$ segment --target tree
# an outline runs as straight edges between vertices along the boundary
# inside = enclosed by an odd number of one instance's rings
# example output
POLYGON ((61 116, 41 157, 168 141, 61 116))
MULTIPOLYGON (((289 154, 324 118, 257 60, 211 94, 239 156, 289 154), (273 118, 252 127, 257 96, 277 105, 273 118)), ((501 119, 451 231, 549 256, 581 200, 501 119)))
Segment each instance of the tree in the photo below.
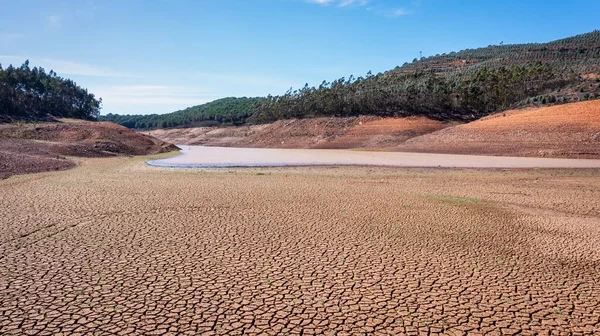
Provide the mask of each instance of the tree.
POLYGON ((52 71, 47 74, 44 69, 35 67, 31 69, 27 59, 20 67, 16 68, 11 65, 5 69, 0 68, 0 115, 31 119, 43 118, 49 115, 60 117, 87 119, 97 119, 100 113, 102 101, 86 90, 78 86, 73 81, 59 77, 52 71))

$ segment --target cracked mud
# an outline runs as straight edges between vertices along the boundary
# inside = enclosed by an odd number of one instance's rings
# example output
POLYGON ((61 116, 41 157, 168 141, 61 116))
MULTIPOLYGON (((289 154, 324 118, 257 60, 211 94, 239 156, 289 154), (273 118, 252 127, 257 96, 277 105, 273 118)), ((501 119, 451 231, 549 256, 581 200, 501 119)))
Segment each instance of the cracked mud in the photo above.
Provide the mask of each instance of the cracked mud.
POLYGON ((145 167, 140 158, 87 159, 75 170, 13 177, 0 182, 0 335, 113 335, 324 334, 328 335, 475 334, 600 334, 600 170, 489 171, 373 168, 285 168, 226 170, 176 170, 145 167))

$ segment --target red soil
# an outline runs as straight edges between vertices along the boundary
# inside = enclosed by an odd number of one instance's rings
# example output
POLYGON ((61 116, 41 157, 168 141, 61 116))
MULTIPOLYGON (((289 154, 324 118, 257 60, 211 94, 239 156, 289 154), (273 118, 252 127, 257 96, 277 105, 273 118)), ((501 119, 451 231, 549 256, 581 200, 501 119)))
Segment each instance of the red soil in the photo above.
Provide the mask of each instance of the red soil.
POLYGON ((449 128, 411 139, 395 147, 394 150, 417 152, 495 155, 562 157, 575 158, 600 158, 600 101, 596 100, 533 109, 509 111, 484 118, 477 121, 449 128))
POLYGON ((410 138, 442 129, 451 125, 422 117, 400 118, 390 118, 368 117, 333 118, 322 118, 283 120, 266 125, 218 128, 160 129, 146 133, 176 144, 236 147, 278 148, 331 148, 342 149, 359 148, 378 149, 389 148, 410 138))
POLYGON ((367 148, 386 149, 411 138, 433 132, 449 126, 449 124, 433 120, 423 117, 415 117, 413 118, 392 118, 378 119, 359 124, 349 130, 344 136, 333 139, 321 148, 341 148, 345 149, 354 148, 367 148))
POLYGON ((279 148, 321 148, 386 150, 416 152, 462 154, 572 158, 600 158, 600 100, 594 100, 539 108, 508 111, 480 119, 471 123, 454 125, 421 117, 401 118, 356 117, 350 118, 320 118, 296 120, 283 120, 266 125, 220 128, 207 128, 156 130, 148 133, 169 142, 181 144, 235 147, 279 148))
POLYGON ((147 155, 170 151, 177 148, 171 144, 147 135, 143 135, 121 126, 108 122, 95 122, 68 120, 62 120, 62 122, 54 123, 0 124, 0 178, 5 178, 12 175, 57 170, 62 170, 74 167, 76 164, 64 156, 91 157, 102 157, 120 155, 147 155))

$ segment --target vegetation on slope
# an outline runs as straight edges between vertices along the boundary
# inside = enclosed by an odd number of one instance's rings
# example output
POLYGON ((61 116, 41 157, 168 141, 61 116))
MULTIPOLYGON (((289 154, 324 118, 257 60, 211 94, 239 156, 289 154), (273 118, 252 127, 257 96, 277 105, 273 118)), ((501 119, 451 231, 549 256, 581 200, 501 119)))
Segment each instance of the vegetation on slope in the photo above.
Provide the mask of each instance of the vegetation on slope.
POLYGON ((268 122, 280 119, 299 118, 318 116, 353 116, 361 114, 384 116, 423 116, 440 120, 472 120, 512 105, 533 96, 561 88, 578 80, 576 76, 561 73, 547 64, 536 63, 522 66, 506 67, 491 69, 484 67, 475 71, 453 78, 437 75, 431 72, 417 72, 410 74, 387 73, 363 78, 338 79, 332 83, 324 83, 316 88, 306 86, 302 89, 274 97, 270 96, 260 103, 256 105, 252 119, 257 122, 268 122))
POLYGON ((224 124, 239 124, 244 123, 251 114, 254 105, 263 98, 244 98, 226 98, 217 100, 206 104, 190 107, 186 109, 162 115, 155 114, 149 115, 123 115, 109 114, 105 116, 101 116, 100 120, 107 121, 111 121, 130 128, 139 129, 167 128, 182 127, 205 126, 214 126, 224 124))
POLYGON ((369 73, 364 77, 341 78, 332 82, 323 81, 318 87, 305 86, 298 90, 290 90, 283 95, 260 98, 228 98, 164 115, 134 116, 107 115, 100 118, 133 128, 144 129, 201 126, 213 126, 225 124, 262 123, 283 119, 335 116, 343 117, 361 115, 394 116, 422 116, 439 120, 473 120, 498 111, 530 105, 542 105, 586 100, 600 97, 600 30, 589 33, 547 43, 489 46, 484 48, 472 49, 424 58, 376 75, 369 73))
POLYGON ((16 68, 11 65, 4 70, 0 64, 0 122, 16 119, 31 120, 45 119, 49 116, 85 119, 95 119, 99 116, 101 107, 101 99, 97 99, 85 89, 80 87, 72 80, 61 78, 53 71, 46 73, 44 69, 40 67, 29 68, 29 61, 16 68))
POLYGON ((416 60, 388 72, 356 78, 352 76, 348 79, 342 78, 332 82, 323 82, 319 87, 306 87, 294 91, 290 90, 281 96, 271 96, 257 104, 253 112, 252 122, 268 122, 281 119, 321 116, 349 116, 361 114, 392 116, 423 115, 433 119, 450 120, 472 120, 494 112, 534 103, 538 105, 585 100, 600 97, 600 30, 594 32, 543 44, 502 45, 463 51, 416 60))
POLYGON ((420 60, 414 59, 412 63, 406 63, 401 67, 393 69, 398 72, 412 72, 418 69, 431 70, 437 73, 447 73, 462 70, 476 69, 483 67, 494 68, 505 66, 521 65, 534 62, 546 63, 564 71, 572 70, 578 73, 586 73, 598 71, 598 59, 600 55, 600 29, 592 32, 546 43, 508 44, 492 45, 482 48, 470 49, 427 57, 420 60))

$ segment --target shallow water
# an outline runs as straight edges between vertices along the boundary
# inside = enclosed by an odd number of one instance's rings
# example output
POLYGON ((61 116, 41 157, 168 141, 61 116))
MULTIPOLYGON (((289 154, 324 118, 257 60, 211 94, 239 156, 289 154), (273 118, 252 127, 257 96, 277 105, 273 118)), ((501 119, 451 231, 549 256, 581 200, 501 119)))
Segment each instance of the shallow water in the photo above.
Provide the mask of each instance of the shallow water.
POLYGON ((349 165, 364 165, 410 167, 478 168, 600 168, 600 160, 540 158, 504 157, 465 155, 389 152, 356 151, 348 150, 292 149, 238 148, 194 146, 180 145, 182 155, 170 158, 150 161, 147 163, 152 166, 189 168, 200 167, 249 167, 272 166, 349 165))

